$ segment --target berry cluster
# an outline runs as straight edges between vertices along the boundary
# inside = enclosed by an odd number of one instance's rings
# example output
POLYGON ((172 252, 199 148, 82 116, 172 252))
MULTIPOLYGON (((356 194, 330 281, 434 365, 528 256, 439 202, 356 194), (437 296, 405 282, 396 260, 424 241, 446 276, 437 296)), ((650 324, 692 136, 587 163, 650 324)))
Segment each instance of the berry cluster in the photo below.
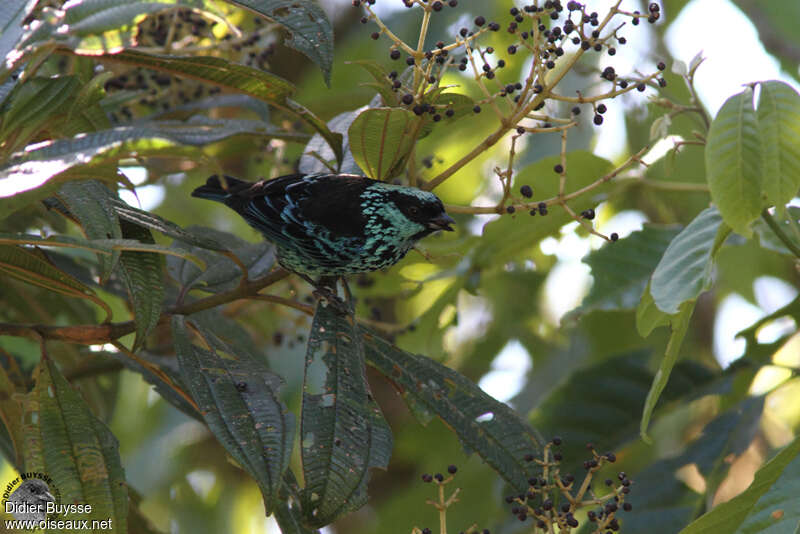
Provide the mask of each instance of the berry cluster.
MULTIPOLYGON (((214 34, 215 25, 221 23, 210 19, 204 14, 188 9, 178 8, 165 12, 149 15, 138 23, 133 33, 133 40, 138 49, 158 53, 167 53, 172 50, 201 55, 224 55, 252 67, 264 70, 269 70, 269 61, 275 50, 274 25, 265 24, 263 19, 257 16, 246 17, 238 27, 229 26, 227 33, 219 40, 214 34)), ((118 93, 118 99, 123 102, 116 113, 111 114, 112 123, 127 122, 138 116, 168 111, 191 102, 214 96, 221 92, 220 87, 210 87, 206 84, 186 78, 181 78, 143 68, 122 66, 114 66, 114 76, 105 83, 105 90, 111 94, 118 93)))
POLYGON ((544 448, 541 459, 530 453, 524 457, 525 461, 534 462, 541 467, 541 475, 528 479, 529 489, 525 494, 510 495, 505 498, 506 503, 511 505, 510 512, 524 523, 529 519, 534 522, 536 528, 546 532, 568 532, 580 526, 580 522, 575 516, 579 509, 592 508, 586 515, 587 519, 594 524, 592 532, 599 533, 612 533, 620 530, 620 523, 617 517, 617 511, 632 511, 632 505, 625 500, 631 489, 631 480, 621 471, 617 477, 620 484, 616 484, 610 479, 604 480, 609 492, 601 496, 595 495, 592 486, 593 478, 604 465, 616 462, 616 456, 611 451, 600 455, 591 443, 586 445, 592 456, 582 463, 586 473, 582 481, 578 483, 574 475, 561 472, 560 465, 563 459, 558 447, 563 443, 560 437, 554 437, 544 448))

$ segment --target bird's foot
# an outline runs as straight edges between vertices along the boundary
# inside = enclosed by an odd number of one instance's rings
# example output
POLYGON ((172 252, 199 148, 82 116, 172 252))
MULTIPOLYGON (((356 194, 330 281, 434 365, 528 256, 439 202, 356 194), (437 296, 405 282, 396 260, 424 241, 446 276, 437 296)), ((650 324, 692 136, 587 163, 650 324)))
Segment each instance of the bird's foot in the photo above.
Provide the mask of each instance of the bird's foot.
POLYGON ((331 288, 324 286, 317 286, 312 293, 313 297, 318 300, 323 299, 331 306, 336 313, 343 316, 353 314, 347 302, 337 295, 331 288))

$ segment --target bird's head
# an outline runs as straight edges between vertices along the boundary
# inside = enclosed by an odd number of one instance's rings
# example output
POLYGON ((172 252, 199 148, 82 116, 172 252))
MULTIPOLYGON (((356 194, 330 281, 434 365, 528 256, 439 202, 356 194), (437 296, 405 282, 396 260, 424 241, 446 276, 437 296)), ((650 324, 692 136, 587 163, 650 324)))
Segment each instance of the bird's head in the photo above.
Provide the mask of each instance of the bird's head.
POLYGON ((451 225, 456 222, 447 214, 441 201, 435 194, 415 188, 380 184, 377 193, 384 197, 383 202, 374 204, 377 213, 384 222, 389 225, 397 237, 413 242, 440 230, 453 231, 451 225))

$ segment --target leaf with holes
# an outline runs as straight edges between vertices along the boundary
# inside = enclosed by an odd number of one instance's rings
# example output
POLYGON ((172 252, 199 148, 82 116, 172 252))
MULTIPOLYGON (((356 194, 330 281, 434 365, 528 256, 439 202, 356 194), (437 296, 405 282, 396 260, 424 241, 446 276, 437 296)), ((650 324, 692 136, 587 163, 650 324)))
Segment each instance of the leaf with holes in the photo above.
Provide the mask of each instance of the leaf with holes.
POLYGON ((318 304, 309 336, 304 377, 301 436, 302 444, 301 448, 305 488, 302 493, 303 512, 306 523, 314 527, 324 526, 347 512, 356 510, 366 503, 367 495, 366 491, 370 468, 387 468, 392 448, 391 432, 369 390, 364 367, 364 349, 360 331, 352 315, 341 316, 329 306, 318 304))
POLYGON ((232 3, 251 10, 284 27, 289 33, 285 44, 301 52, 317 64, 322 71, 326 84, 330 85, 330 81, 333 58, 333 28, 324 11, 314 3, 309 1, 300 2, 296 0, 226 0, 232 3))
POLYGON ((407 110, 396 108, 371 108, 361 112, 348 129, 350 149, 356 162, 368 177, 378 180, 389 180, 402 172, 416 140, 415 134, 419 120, 414 114, 407 110))
POLYGON ((60 491, 61 503, 91 503, 91 511, 79 519, 104 521, 110 520, 118 532, 127 532, 128 492, 123 469, 120 460, 118 442, 106 425, 93 415, 81 395, 72 388, 51 359, 45 357, 40 365, 35 387, 26 397, 23 453, 26 471, 45 473, 52 478, 53 489, 60 491))
POLYGON ((526 454, 540 452, 545 443, 526 422, 507 405, 496 400, 481 390, 476 384, 457 372, 425 356, 411 354, 401 350, 372 333, 364 333, 364 345, 367 362, 396 384, 404 398, 412 397, 414 401, 424 406, 452 428, 468 452, 474 451, 514 488, 516 492, 524 493, 529 489, 528 478, 538 473, 536 466, 524 460, 526 454))
POLYGON ((191 344, 186 317, 177 315, 172 318, 172 329, 181 375, 209 428, 235 461, 256 480, 262 493, 267 515, 271 514, 279 502, 279 494, 290 459, 296 420, 278 396, 281 379, 267 369, 265 363, 238 344, 225 342, 212 332, 202 329, 197 330, 207 348, 191 344))

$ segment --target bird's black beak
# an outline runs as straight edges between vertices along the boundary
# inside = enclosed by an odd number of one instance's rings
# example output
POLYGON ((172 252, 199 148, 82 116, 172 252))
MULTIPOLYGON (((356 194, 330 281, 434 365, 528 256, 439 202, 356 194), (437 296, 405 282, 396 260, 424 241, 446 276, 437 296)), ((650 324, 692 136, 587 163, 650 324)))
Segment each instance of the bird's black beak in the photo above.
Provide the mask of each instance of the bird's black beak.
POLYGON ((449 216, 445 213, 442 214, 428 221, 428 228, 434 230, 438 230, 453 231, 453 228, 450 227, 450 224, 455 224, 455 221, 449 216))

